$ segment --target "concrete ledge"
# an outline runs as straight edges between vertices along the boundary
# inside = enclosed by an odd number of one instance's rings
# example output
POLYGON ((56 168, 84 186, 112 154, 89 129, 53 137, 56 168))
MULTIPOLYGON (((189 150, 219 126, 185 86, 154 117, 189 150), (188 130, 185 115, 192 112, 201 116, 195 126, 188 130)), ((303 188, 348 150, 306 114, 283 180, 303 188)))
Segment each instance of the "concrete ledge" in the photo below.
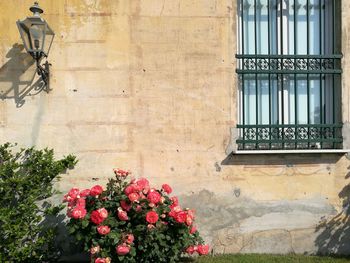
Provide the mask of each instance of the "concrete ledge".
POLYGON ((243 154, 306 154, 304 153, 311 154, 329 153, 332 154, 350 154, 350 149, 316 149, 314 150, 237 150, 232 152, 232 154, 236 155, 243 154))

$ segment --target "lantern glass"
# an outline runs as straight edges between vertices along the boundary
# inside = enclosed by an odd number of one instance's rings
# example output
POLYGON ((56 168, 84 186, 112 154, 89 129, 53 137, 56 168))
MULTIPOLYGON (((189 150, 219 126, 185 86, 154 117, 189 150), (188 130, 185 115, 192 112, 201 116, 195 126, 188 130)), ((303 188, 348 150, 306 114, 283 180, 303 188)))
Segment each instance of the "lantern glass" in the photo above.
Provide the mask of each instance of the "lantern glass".
POLYGON ((22 21, 17 21, 17 25, 25 48, 27 52, 31 54, 36 59, 40 58, 43 54, 47 56, 49 52, 54 35, 54 33, 51 29, 47 24, 46 21, 39 17, 28 17, 22 21))
POLYGON ((29 32, 31 41, 31 49, 39 52, 43 50, 43 44, 45 40, 45 25, 34 24, 29 28, 29 32))
POLYGON ((18 19, 17 24, 18 28, 25 48, 28 53, 30 49, 30 39, 29 28, 27 27, 27 23, 24 22, 26 21, 19 21, 18 19))
POLYGON ((48 24, 46 24, 45 31, 45 40, 43 44, 43 52, 44 52, 47 57, 50 51, 51 46, 55 35, 51 28, 50 28, 48 24))

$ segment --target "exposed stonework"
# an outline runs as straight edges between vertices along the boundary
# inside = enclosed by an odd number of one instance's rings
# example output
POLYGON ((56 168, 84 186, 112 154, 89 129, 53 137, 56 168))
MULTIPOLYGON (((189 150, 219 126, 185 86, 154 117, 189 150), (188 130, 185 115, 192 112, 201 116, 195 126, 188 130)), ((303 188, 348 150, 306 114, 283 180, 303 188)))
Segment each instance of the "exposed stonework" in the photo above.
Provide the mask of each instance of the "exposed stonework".
POLYGON ((327 226, 322 226, 317 231, 315 230, 325 218, 331 218, 336 215, 336 211, 332 206, 328 204, 327 200, 319 196, 312 199, 289 201, 265 201, 257 202, 249 198, 238 198, 233 195, 228 194, 225 196, 218 197, 213 193, 203 190, 199 194, 183 197, 185 204, 196 209, 199 219, 198 224, 205 227, 200 227, 206 238, 212 241, 214 252, 219 253, 303 253, 311 254, 326 253, 326 249, 321 249, 321 244, 317 244, 316 240, 320 233, 327 226))

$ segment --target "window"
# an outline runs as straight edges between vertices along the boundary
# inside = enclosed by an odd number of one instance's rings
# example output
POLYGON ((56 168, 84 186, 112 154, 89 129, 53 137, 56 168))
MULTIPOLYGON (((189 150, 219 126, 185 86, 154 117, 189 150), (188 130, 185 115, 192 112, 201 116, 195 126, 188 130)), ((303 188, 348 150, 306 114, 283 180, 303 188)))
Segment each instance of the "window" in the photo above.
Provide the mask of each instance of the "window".
POLYGON ((341 66, 340 11, 341 1, 337 0, 238 0, 238 40, 237 69, 239 84, 239 117, 237 146, 239 150, 282 150, 305 149, 333 149, 342 148, 341 98, 341 66))

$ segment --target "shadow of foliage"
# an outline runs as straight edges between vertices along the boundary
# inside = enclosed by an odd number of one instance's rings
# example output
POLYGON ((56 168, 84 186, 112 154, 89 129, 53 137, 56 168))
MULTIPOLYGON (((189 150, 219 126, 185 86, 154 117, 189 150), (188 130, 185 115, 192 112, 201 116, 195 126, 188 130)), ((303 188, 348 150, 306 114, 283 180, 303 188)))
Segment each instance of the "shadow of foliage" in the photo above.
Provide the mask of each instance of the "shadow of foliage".
MULTIPOLYGON (((348 185, 343 188, 339 194, 339 198, 341 198, 343 207, 342 211, 335 216, 330 220, 326 220, 326 219, 319 224, 316 229, 316 232, 320 232, 315 242, 318 249, 318 253, 324 255, 329 255, 333 254, 342 255, 350 255, 350 185, 348 185)), ((350 165, 348 171, 345 178, 350 178, 350 165)))

